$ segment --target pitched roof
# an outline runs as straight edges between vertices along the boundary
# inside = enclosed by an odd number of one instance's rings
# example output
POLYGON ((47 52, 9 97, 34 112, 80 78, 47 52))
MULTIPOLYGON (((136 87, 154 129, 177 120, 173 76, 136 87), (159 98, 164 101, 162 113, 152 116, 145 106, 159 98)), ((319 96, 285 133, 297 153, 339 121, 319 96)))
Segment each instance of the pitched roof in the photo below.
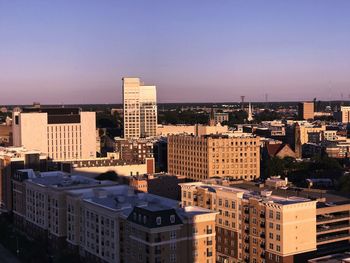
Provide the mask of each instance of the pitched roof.
POLYGON ((267 147, 267 152, 270 157, 273 157, 277 155, 280 151, 286 147, 287 147, 292 151, 293 151, 289 145, 287 144, 277 143, 279 144, 267 144, 266 149, 267 147))

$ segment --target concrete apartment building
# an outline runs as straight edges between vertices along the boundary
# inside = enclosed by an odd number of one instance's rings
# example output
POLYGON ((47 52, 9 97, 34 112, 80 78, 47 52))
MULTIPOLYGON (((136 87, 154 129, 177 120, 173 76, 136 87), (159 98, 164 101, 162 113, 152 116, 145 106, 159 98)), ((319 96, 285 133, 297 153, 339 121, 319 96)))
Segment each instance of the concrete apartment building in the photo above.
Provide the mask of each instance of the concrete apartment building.
POLYGON ((77 108, 46 108, 34 107, 32 108, 26 108, 21 111, 13 111, 13 140, 14 146, 37 150, 48 155, 49 158, 56 160, 83 159, 96 158, 96 120, 94 112, 84 112, 77 108))
POLYGON ((143 138, 149 137, 156 136, 157 124, 157 107, 156 86, 146 86, 141 83, 139 78, 122 78, 123 84, 122 83, 123 94, 123 106, 124 112, 123 116, 124 120, 124 138, 128 139, 143 138))
POLYGON ((203 207, 219 212, 216 220, 217 234, 217 262, 293 262, 293 255, 316 250, 316 202, 308 199, 299 197, 287 198, 273 195, 268 191, 256 192, 234 187, 230 187, 215 185, 210 185, 199 182, 181 184, 182 192, 182 202, 183 206, 192 205, 203 207))
POLYGON ((20 226, 32 237, 41 237, 47 240, 53 250, 66 246, 75 251, 87 262, 189 262, 215 262, 215 218, 217 213, 204 208, 188 207, 184 209, 179 207, 179 202, 154 195, 143 193, 135 194, 134 189, 126 185, 101 184, 92 179, 55 172, 36 174, 31 170, 23 170, 17 172, 14 182, 14 211, 16 225, 20 226))
POLYGON ((309 259, 334 253, 348 251, 350 247, 350 199, 343 197, 329 194, 324 191, 319 192, 301 188, 299 192, 286 188, 284 180, 273 179, 271 186, 257 186, 247 183, 237 183, 225 186, 211 180, 204 182, 198 182, 181 184, 183 205, 199 206, 219 212, 216 221, 217 233, 217 262, 286 262, 291 263, 305 262, 309 259))
POLYGON ((48 164, 48 160, 46 155, 38 151, 30 151, 22 147, 0 147, 0 208, 8 211, 12 210, 12 191, 11 182, 14 174, 16 170, 21 169, 34 169, 38 171, 47 171, 48 164))
POLYGON ((236 137, 229 135, 218 134, 214 135, 195 136, 191 135, 170 135, 168 138, 168 173, 185 176, 189 179, 198 180, 207 179, 213 177, 231 177, 237 179, 241 179, 252 180, 260 177, 260 141, 259 137, 251 136, 242 136, 236 137))
POLYGON ((314 119, 314 102, 302 102, 298 104, 298 116, 300 120, 303 120, 314 119))
MULTIPOLYGON (((67 234, 67 223, 66 196, 68 190, 98 187, 102 185, 100 181, 77 175, 73 175, 61 172, 45 172, 41 173, 35 172, 31 169, 19 170, 15 173, 13 180, 13 207, 14 221, 17 226, 27 232, 27 234, 35 238, 40 238, 48 241, 50 247, 57 249, 64 246, 67 234)), ((114 184, 110 182, 103 182, 107 184, 114 184)))

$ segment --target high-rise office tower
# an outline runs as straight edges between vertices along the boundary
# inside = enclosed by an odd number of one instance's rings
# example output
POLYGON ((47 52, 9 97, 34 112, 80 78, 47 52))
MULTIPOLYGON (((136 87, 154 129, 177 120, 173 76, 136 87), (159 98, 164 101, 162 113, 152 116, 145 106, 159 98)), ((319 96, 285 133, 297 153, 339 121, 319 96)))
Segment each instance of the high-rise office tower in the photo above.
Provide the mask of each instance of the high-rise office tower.
POLYGON ((156 135, 157 119, 156 86, 146 86, 141 83, 139 78, 123 78, 123 97, 124 119, 124 138, 131 138, 150 137, 156 135))

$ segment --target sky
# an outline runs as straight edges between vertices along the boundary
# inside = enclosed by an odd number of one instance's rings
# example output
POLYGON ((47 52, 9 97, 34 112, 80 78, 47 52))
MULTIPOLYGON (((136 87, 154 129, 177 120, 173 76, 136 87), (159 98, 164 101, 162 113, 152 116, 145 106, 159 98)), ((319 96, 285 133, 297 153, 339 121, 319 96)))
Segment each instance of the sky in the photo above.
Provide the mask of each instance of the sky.
POLYGON ((146 85, 157 85, 158 102, 238 102, 241 95, 245 95, 247 101, 264 101, 267 93, 269 101, 288 101, 320 99, 327 100, 350 99, 350 1, 346 0, 258 0, 175 0, 49 0, 0 0, 0 104, 30 104, 35 101, 44 104, 100 103, 121 103, 121 79, 125 76, 139 77, 146 85))

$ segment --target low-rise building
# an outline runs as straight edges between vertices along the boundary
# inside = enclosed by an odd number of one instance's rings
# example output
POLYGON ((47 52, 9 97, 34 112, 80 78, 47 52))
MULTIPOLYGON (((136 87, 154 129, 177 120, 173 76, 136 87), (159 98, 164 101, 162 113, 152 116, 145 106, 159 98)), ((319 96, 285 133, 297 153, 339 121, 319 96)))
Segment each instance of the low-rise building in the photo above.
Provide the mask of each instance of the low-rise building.
POLYGON ((186 182, 186 177, 184 176, 173 175, 164 173, 157 173, 155 174, 147 174, 139 176, 134 176, 130 178, 129 185, 133 187, 136 190, 140 192, 145 192, 156 195, 176 200, 181 200, 181 188, 178 184, 186 182))

